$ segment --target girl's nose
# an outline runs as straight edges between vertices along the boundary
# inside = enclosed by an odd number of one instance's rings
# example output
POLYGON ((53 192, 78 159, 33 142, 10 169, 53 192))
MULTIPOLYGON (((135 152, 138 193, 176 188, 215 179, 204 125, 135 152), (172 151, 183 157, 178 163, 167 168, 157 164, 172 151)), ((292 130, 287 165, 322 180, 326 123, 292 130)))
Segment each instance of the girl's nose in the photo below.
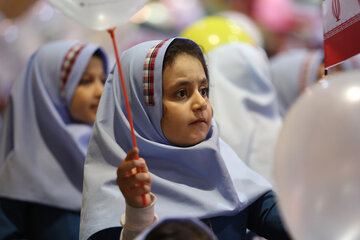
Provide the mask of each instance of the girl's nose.
POLYGON ((193 109, 194 111, 198 111, 202 110, 200 111, 206 110, 207 106, 207 104, 206 100, 199 91, 197 91, 194 93, 193 100, 194 98, 193 103, 193 109))
POLYGON ((102 79, 97 79, 95 85, 95 87, 94 92, 95 96, 100 98, 104 88, 104 83, 103 85, 102 79))

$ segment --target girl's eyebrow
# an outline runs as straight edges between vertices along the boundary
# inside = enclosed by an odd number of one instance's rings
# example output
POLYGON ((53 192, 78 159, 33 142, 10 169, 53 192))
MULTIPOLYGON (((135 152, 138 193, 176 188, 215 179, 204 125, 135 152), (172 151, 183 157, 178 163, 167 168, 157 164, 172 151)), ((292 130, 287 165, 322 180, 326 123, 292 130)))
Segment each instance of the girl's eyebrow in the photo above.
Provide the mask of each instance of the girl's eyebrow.
POLYGON ((203 78, 200 82, 200 84, 208 84, 208 79, 207 78, 203 78))
MULTIPOLYGON (((193 83, 193 81, 187 80, 181 80, 179 81, 175 84, 169 87, 172 88, 177 88, 188 85, 193 83)), ((202 84, 207 84, 208 82, 207 78, 204 78, 199 81, 199 82, 202 86, 202 84)))
POLYGON ((172 88, 177 88, 188 85, 189 83, 190 85, 190 81, 188 80, 182 80, 177 82, 173 85, 169 87, 172 88))

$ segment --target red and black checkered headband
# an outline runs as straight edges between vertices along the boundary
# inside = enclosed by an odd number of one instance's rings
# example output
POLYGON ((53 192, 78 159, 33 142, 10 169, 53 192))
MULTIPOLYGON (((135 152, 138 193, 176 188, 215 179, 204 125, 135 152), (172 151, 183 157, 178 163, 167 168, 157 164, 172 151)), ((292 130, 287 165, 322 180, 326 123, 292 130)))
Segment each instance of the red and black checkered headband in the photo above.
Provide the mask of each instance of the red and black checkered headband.
POLYGON ((149 106, 153 106, 155 105, 154 98, 154 74, 155 60, 157 55, 160 48, 167 40, 168 39, 166 39, 155 45, 151 48, 146 56, 144 65, 143 78, 143 92, 145 99, 145 104, 149 106))
POLYGON ((73 66, 78 56, 82 50, 86 45, 85 43, 79 43, 70 48, 69 50, 65 56, 63 62, 61 66, 60 81, 61 81, 60 85, 61 95, 64 100, 65 98, 65 92, 64 90, 69 76, 71 72, 73 66))

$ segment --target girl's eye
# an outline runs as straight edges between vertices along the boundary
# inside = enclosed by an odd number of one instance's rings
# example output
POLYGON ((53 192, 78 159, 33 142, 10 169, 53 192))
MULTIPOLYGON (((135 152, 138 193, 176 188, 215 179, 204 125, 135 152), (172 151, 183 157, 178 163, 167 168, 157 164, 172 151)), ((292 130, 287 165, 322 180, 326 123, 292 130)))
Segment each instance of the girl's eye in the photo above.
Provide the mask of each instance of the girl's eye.
POLYGON ((79 85, 88 85, 92 83, 92 79, 81 79, 79 83, 79 85))
POLYGON ((186 91, 182 89, 183 90, 180 90, 176 92, 176 96, 180 98, 184 98, 186 95, 186 91))
POLYGON ((205 87, 201 89, 200 88, 200 92, 203 97, 209 96, 208 95, 208 91, 210 90, 206 87, 205 87))

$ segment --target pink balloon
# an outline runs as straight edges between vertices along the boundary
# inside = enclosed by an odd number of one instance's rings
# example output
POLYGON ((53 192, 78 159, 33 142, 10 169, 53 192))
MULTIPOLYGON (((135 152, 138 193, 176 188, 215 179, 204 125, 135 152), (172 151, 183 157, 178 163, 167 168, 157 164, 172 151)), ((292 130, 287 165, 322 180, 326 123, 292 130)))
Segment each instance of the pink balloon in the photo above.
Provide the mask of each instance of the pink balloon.
POLYGON ((320 82, 311 88, 298 99, 285 117, 284 124, 278 139, 275 154, 275 178, 281 212, 290 231, 295 239, 318 239, 337 240, 342 239, 351 240, 360 239, 360 153, 360 71, 353 71, 332 76, 320 82))
POLYGON ((48 0, 53 6, 72 19, 85 26, 92 29, 97 30, 104 30, 108 29, 113 28, 125 22, 136 13, 139 9, 143 7, 148 0, 48 0))
POLYGON ((255 0, 253 8, 255 18, 265 27, 273 31, 280 31, 278 32, 288 31, 292 26, 294 15, 292 7, 292 0, 255 0))

